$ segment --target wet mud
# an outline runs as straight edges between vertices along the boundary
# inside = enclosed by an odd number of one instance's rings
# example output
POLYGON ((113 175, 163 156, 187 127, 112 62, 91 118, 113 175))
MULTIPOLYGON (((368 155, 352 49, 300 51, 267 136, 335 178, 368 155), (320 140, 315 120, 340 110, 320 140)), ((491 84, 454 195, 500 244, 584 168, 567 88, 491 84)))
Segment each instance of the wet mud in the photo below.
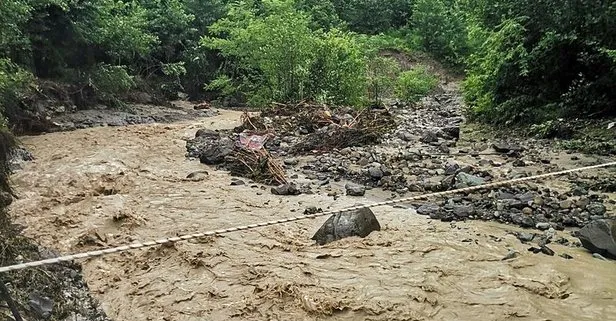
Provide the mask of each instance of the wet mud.
MULTIPOLYGON (((381 228, 364 238, 347 238, 319 247, 311 238, 327 217, 268 227, 96 258, 83 262, 84 279, 110 318, 117 321, 150 320, 457 320, 608 320, 616 317, 616 283, 615 262, 595 259, 584 249, 555 244, 549 246, 558 253, 567 253, 571 258, 534 254, 510 232, 518 227, 481 221, 443 222, 418 215, 414 210, 400 207, 374 207, 381 228)), ((294 196, 273 196, 267 187, 249 182, 232 185, 229 174, 185 157, 185 144, 199 128, 220 129, 239 126, 241 113, 221 110, 217 116, 166 124, 153 123, 123 127, 101 127, 20 138, 36 159, 25 164, 12 176, 19 198, 11 205, 10 212, 16 222, 28 227, 23 233, 62 253, 67 253, 241 225, 300 215, 307 208, 337 209, 385 199, 376 188, 359 197, 322 193, 294 196)), ((541 183, 559 185, 557 179, 541 183)))

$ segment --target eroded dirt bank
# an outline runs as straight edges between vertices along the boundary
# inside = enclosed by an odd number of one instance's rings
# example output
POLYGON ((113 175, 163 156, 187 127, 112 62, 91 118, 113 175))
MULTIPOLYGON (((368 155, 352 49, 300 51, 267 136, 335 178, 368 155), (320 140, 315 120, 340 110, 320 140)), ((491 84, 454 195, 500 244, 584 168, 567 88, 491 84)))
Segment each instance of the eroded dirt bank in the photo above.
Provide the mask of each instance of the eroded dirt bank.
MULTIPOLYGON (((166 247, 151 248, 92 260, 84 263, 85 279, 109 316, 115 320, 359 320, 500 320, 511 319, 546 320, 608 320, 616 315, 614 262, 595 259, 585 249, 549 244, 556 253, 568 253, 573 259, 533 254, 514 236, 506 232, 514 227, 477 221, 449 223, 429 219, 405 208, 379 207, 373 209, 383 228, 364 239, 350 238, 321 247, 314 245, 310 238, 326 218, 270 227, 166 247), (520 254, 514 260, 501 260, 512 248, 520 254)), ((66 253, 203 230, 209 230, 298 215, 309 206, 333 209, 380 200, 378 193, 372 190, 363 197, 329 197, 324 193, 296 196, 276 196, 254 184, 230 186, 231 179, 228 174, 185 159, 185 139, 193 137, 198 128, 231 128, 239 124, 240 113, 223 111, 218 116, 172 124, 153 124, 124 127, 103 127, 21 138, 36 158, 13 176, 20 198, 10 208, 16 222, 28 226, 25 232, 45 245, 66 253), (199 180, 186 179, 187 174, 204 170, 210 172, 199 180)))

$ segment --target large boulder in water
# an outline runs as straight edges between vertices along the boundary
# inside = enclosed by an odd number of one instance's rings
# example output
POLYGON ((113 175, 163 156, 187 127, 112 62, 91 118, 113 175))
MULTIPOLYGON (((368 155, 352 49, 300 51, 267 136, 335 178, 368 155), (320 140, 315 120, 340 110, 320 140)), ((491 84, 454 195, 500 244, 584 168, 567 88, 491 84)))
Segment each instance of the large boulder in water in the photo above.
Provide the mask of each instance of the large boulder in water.
POLYGON ((600 254, 604 256, 616 259, 616 220, 612 219, 602 219, 598 220, 592 221, 586 225, 578 232, 577 236, 580 240, 583 246, 591 252, 600 254))
POLYGON ((316 241, 320 246, 343 238, 355 236, 364 237, 368 236, 373 231, 380 231, 380 224, 372 211, 368 208, 363 208, 358 210, 340 213, 332 215, 321 227, 314 235, 312 239, 316 241))

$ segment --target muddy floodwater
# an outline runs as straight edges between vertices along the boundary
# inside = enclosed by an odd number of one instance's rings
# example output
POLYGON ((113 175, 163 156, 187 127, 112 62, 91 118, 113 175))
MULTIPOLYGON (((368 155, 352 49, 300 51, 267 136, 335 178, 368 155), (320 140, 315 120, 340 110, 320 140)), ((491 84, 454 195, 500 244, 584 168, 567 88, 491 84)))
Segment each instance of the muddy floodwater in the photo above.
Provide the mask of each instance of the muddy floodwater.
MULTIPOLYGON (((616 263, 593 258, 585 249, 550 245, 557 253, 568 253, 573 259, 531 253, 509 231, 515 227, 476 221, 448 223, 428 219, 410 210, 388 206, 372 208, 383 228, 363 239, 350 238, 318 247, 310 238, 327 217, 280 225, 111 255, 83 262, 85 279, 108 315, 116 321, 156 320, 175 321, 212 320, 616 320, 616 263), (520 254, 512 260, 501 260, 512 248, 520 254)), ((170 124, 152 124, 123 127, 102 127, 20 138, 37 159, 27 164, 12 177, 19 196, 10 209, 16 223, 27 226, 25 233, 63 254, 129 243, 272 220, 299 215, 309 206, 317 206, 325 210, 378 201, 378 196, 333 198, 325 193, 295 196, 275 196, 260 185, 250 184, 230 186, 231 177, 226 173, 185 158, 185 139, 192 137, 198 128, 229 128, 239 124, 240 112, 222 111, 218 116, 170 124), (187 174, 203 170, 202 179, 186 179, 187 174)))

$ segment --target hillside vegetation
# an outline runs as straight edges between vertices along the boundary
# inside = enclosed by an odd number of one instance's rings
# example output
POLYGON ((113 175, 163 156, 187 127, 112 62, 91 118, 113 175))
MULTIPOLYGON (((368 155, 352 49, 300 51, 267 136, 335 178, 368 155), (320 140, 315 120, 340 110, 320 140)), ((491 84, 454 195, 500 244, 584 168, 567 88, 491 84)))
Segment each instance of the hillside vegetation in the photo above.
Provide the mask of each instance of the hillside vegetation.
POLYGON ((616 1, 550 0, 533 1, 475 0, 246 0, 240 1, 218 0, 4 0, 0 10, 0 105, 5 116, 4 125, 16 123, 36 113, 37 101, 47 100, 61 103, 63 108, 87 108, 95 104, 121 106, 135 91, 146 92, 163 99, 176 99, 179 91, 194 99, 210 99, 224 105, 264 106, 271 102, 294 102, 303 100, 360 107, 381 103, 383 98, 398 98, 412 103, 435 87, 435 77, 421 64, 403 69, 391 59, 378 54, 383 50, 394 50, 408 54, 427 53, 454 70, 464 73, 463 92, 471 119, 491 124, 506 125, 538 123, 558 118, 595 117, 610 115, 616 111, 616 32, 616 1))

